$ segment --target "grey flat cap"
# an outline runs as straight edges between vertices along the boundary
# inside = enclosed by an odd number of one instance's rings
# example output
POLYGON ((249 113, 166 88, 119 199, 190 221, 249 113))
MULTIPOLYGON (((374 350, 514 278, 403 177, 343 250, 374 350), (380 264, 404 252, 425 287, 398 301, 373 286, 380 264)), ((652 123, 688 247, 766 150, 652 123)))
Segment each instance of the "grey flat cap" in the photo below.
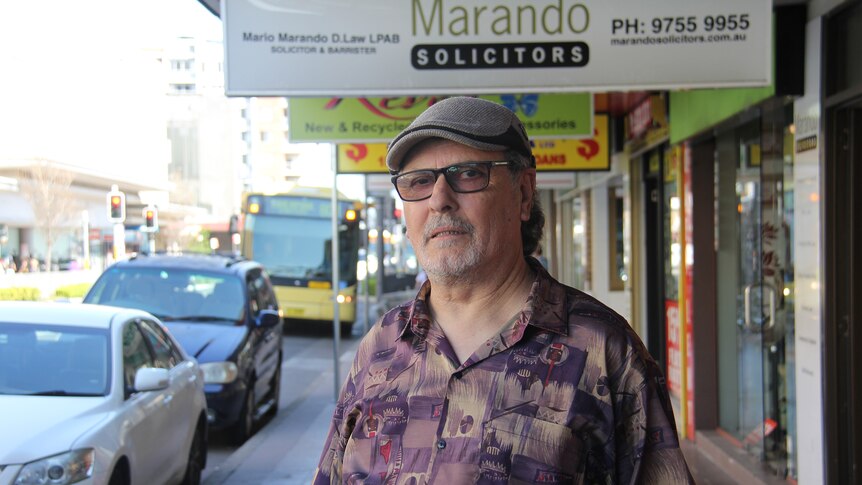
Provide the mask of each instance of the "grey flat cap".
POLYGON ((511 110, 499 104, 478 98, 468 97, 451 97, 434 104, 422 113, 389 144, 386 162, 391 173, 396 174, 400 169, 405 155, 418 143, 429 138, 443 138, 481 150, 494 151, 504 151, 510 149, 531 158, 532 154, 531 146, 522 122, 511 110))

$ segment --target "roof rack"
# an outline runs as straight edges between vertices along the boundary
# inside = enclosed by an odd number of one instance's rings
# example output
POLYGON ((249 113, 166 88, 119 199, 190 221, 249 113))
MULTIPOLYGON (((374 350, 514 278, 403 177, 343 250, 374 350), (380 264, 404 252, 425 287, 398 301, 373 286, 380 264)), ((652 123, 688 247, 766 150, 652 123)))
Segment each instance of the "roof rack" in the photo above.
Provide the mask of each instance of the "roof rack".
POLYGON ((219 251, 212 254, 227 258, 229 259, 224 266, 229 267, 234 264, 248 260, 244 256, 237 252, 229 251, 219 251))
POLYGON ((157 255, 181 255, 204 256, 216 256, 228 259, 228 266, 235 263, 248 260, 244 256, 237 252, 229 251, 203 252, 205 251, 191 251, 187 250, 179 251, 173 251, 169 252, 164 250, 158 250, 154 253, 148 252, 134 252, 127 260, 134 260, 140 257, 143 257, 157 255))

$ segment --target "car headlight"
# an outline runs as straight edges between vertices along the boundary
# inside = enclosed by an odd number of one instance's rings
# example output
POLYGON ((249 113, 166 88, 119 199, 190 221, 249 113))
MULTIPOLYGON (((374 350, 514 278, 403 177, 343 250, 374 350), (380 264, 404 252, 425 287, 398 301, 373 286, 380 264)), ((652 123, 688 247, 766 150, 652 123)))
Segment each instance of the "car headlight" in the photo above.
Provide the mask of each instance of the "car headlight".
POLYGON ((200 367, 204 375, 204 382, 211 384, 227 384, 235 381, 238 376, 238 369, 235 363, 231 362, 214 362, 200 364, 200 367))
POLYGON ((49 457, 25 464, 19 472, 13 485, 62 485, 75 483, 92 476, 94 460, 94 449, 80 449, 49 457))

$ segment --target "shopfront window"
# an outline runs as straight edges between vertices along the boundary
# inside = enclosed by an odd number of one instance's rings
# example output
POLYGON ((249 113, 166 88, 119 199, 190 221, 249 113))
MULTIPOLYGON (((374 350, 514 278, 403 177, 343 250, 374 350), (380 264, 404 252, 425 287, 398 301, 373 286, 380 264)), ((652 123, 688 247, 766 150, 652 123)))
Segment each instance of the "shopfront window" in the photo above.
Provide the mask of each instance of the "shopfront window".
POLYGON ((589 213, 589 193, 585 192, 573 198, 571 202, 572 208, 572 230, 573 252, 572 269, 573 267, 573 287, 589 291, 591 288, 591 280, 589 235, 591 228, 589 213))
POLYGON ((624 191, 622 187, 609 187, 608 196, 609 266, 609 291, 623 291, 628 280, 626 249, 624 191))
POLYGON ((678 398, 681 396, 682 362, 680 334, 679 287, 682 258, 682 237, 683 225, 681 209, 681 202, 678 192, 679 160, 672 148, 664 152, 663 197, 662 210, 663 244, 664 302, 667 343, 667 383, 671 395, 678 398))

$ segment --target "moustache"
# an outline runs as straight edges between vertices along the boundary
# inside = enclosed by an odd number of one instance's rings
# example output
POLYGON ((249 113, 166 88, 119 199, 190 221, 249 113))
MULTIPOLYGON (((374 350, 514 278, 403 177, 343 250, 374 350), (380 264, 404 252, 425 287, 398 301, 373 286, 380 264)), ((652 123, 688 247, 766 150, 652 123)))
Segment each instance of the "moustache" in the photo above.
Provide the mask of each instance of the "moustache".
POLYGON ((434 217, 427 222, 423 230, 423 239, 426 241, 430 240, 434 231, 442 227, 449 227, 469 233, 473 233, 474 226, 465 220, 456 217, 451 215, 442 215, 434 217))

